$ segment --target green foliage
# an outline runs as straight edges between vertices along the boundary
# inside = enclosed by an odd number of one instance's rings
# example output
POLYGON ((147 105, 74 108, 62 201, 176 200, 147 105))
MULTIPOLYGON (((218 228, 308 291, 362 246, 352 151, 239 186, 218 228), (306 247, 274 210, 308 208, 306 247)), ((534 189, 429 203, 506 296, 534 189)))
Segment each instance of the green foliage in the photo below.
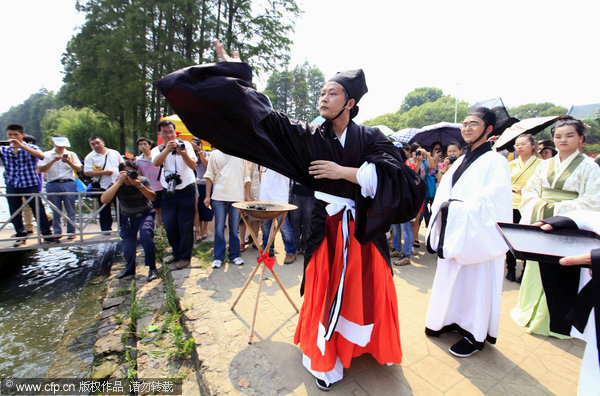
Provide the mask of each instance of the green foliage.
MULTIPOLYGON (((364 124, 370 126, 381 125, 385 125, 396 131, 405 128, 418 128, 444 121, 449 122, 454 122, 455 110, 455 104, 457 104, 457 122, 461 122, 466 115, 470 107, 468 103, 461 101, 455 103, 455 98, 448 96, 443 96, 432 102, 425 102, 419 105, 412 106, 409 110, 403 112, 400 110, 395 113, 388 113, 364 122, 364 124)), ((430 92, 434 92, 429 96, 434 98, 433 93, 441 90, 434 88, 425 88, 430 92)), ((414 91, 422 92, 418 89, 414 91)))
POLYGON ((118 146, 118 141, 117 128, 116 124, 103 114, 95 111, 89 108, 76 109, 70 106, 65 106, 58 109, 49 109, 42 120, 41 124, 44 145, 48 147, 52 147, 51 138, 54 134, 63 134, 69 138, 71 145, 71 150, 76 152, 82 162, 85 157, 91 150, 87 139, 92 136, 101 136, 105 142, 107 148, 114 148, 118 146))
POLYGON ((427 103, 435 102, 443 96, 443 92, 441 89, 432 87, 419 87, 408 93, 405 97, 399 111, 401 113, 407 112, 414 107, 420 106, 427 103))
POLYGON ((154 239, 155 247, 156 261, 162 262, 164 257, 164 253, 168 246, 168 241, 164 227, 161 225, 155 228, 155 232, 154 239))
POLYGON ((181 326, 177 324, 172 327, 173 338, 173 342, 176 349, 173 353, 173 356, 180 358, 189 357, 194 349, 194 339, 192 338, 187 339, 184 332, 181 326))
POLYGON ((517 118, 521 120, 528 118, 562 115, 567 113, 567 109, 563 107, 554 105, 553 103, 546 102, 534 104, 535 103, 526 104, 508 109, 510 115, 517 118))
MULTIPOLYGON (((586 138, 589 146, 592 144, 600 144, 600 117, 595 119, 588 119, 582 120, 586 126, 586 138)), ((585 151, 588 152, 599 152, 600 150, 596 150, 594 151, 585 151)))
POLYGON ((168 312, 176 316, 180 315, 181 311, 179 303, 179 299, 176 293, 172 278, 170 276, 166 265, 163 264, 161 268, 161 276, 163 280, 166 295, 165 300, 165 306, 168 312))
POLYGON ((136 291, 135 280, 131 280, 131 304, 130 309, 128 315, 130 320, 129 327, 130 330, 135 333, 137 328, 137 320, 141 318, 148 310, 147 306, 142 302, 136 298, 136 291))
POLYGON ((316 105, 317 104, 321 89, 325 81, 323 74, 316 66, 311 66, 306 62, 302 65, 298 65, 292 71, 286 70, 273 72, 269 78, 264 92, 270 99, 274 109, 285 113, 294 119, 310 121, 319 115, 316 105))
POLYGON ((132 1, 110 0, 79 0, 76 8, 86 14, 86 21, 79 32, 68 44, 62 60, 65 72, 65 86, 61 92, 69 103, 77 107, 87 106, 105 114, 118 125, 118 149, 122 152, 139 136, 156 134, 153 127, 159 117, 169 112, 168 105, 153 83, 165 75, 180 68, 194 64, 215 61, 212 43, 214 39, 219 38, 227 50, 238 49, 244 61, 254 66, 258 72, 266 72, 287 61, 294 21, 300 12, 294 0, 283 1, 275 0, 256 1, 230 0, 173 0, 169 1, 147 0, 132 1))
POLYGON ((0 115, 0 125, 3 129, 10 124, 19 124, 23 126, 27 134, 34 136, 38 141, 38 145, 42 146, 42 133, 41 122, 45 114, 48 109, 55 109, 61 106, 61 100, 51 91, 42 88, 37 93, 33 94, 22 103, 12 107, 7 111, 0 115))
POLYGON ((586 153, 598 155, 600 154, 600 144, 596 143, 592 143, 594 144, 587 144, 585 148, 584 149, 584 153, 586 153))
MULTIPOLYGON (((449 122, 454 122, 455 106, 455 98, 448 96, 444 96, 433 102, 428 102, 421 105, 413 107, 406 112, 401 114, 400 121, 398 129, 411 127, 418 128, 444 121, 449 122)), ((468 103, 461 101, 457 103, 457 122, 462 121, 466 115, 470 107, 468 103)))
POLYGON ((132 355, 130 346, 129 348, 128 346, 125 352, 125 358, 128 365, 127 375, 127 379, 131 381, 136 381, 137 379, 137 362, 136 360, 132 355))

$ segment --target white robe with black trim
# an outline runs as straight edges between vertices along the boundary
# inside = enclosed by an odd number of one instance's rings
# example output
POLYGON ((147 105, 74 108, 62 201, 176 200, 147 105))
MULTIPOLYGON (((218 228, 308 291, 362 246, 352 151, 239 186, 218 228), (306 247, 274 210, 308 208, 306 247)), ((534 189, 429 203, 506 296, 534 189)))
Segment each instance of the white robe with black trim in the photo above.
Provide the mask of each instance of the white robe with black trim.
POLYGON ((426 321, 426 328, 437 331, 446 326, 456 324, 463 330, 471 334, 477 343, 483 343, 489 335, 494 343, 498 333, 505 254, 508 248, 497 229, 496 222, 512 222, 511 178, 508 163, 504 157, 493 151, 488 151, 474 161, 452 187, 452 176, 465 157, 461 156, 444 176, 439 184, 432 207, 432 215, 427 236, 434 251, 438 249, 442 222, 440 210, 440 205, 452 199, 449 206, 443 248, 443 258, 438 258, 437 266, 426 321))

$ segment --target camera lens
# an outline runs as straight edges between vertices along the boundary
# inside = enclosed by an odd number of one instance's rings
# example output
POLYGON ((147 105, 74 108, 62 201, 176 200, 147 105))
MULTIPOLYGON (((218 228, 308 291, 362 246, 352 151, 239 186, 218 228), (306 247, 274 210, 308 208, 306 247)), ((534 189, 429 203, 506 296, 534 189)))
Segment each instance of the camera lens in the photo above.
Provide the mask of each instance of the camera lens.
POLYGON ((137 179, 138 175, 138 172, 132 170, 128 170, 126 173, 129 178, 132 179, 137 179))

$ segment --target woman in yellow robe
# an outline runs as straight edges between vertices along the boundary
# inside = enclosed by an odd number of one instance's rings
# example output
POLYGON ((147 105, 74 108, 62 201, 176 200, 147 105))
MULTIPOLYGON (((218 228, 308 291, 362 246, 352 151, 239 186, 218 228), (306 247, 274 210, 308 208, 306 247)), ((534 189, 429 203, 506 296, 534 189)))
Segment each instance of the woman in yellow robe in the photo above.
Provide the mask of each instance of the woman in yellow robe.
MULTIPOLYGON (((512 195, 513 205, 513 223, 519 223, 521 219, 521 215, 519 208, 521 201, 521 191, 525 186, 530 177, 533 175, 536 168, 543 161, 535 155, 535 140, 531 134, 522 134, 517 137, 515 141, 515 154, 517 157, 509 163, 511 174, 512 195)), ((506 255, 506 263, 507 269, 506 280, 521 282, 522 274, 518 280, 516 277, 516 259, 510 250, 506 255)))

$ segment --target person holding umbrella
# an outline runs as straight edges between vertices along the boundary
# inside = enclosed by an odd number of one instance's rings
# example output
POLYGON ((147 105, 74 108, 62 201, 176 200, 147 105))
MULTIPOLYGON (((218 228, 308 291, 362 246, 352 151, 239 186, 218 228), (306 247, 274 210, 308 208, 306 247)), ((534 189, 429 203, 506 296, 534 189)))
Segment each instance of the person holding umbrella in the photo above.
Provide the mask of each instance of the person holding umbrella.
POLYGON ((357 103, 368 90, 362 69, 338 73, 322 86, 319 102, 319 113, 327 120, 319 125, 289 119, 285 114, 272 110, 269 99, 254 89, 251 81, 252 69, 241 61, 236 53, 231 58, 220 43, 215 41, 217 54, 223 62, 186 68, 165 77, 156 83, 186 125, 194 134, 213 143, 217 148, 274 170, 315 190, 315 204, 305 259, 305 274, 301 289, 304 299, 294 339, 303 351, 303 364, 316 379, 318 388, 326 390, 343 377, 344 367, 349 367, 353 357, 369 352, 380 364, 400 364, 402 357, 399 330, 397 301, 385 233, 392 223, 402 223, 413 217, 423 201, 425 190, 420 178, 404 164, 400 152, 378 129, 357 125, 352 120, 358 113, 357 103))

